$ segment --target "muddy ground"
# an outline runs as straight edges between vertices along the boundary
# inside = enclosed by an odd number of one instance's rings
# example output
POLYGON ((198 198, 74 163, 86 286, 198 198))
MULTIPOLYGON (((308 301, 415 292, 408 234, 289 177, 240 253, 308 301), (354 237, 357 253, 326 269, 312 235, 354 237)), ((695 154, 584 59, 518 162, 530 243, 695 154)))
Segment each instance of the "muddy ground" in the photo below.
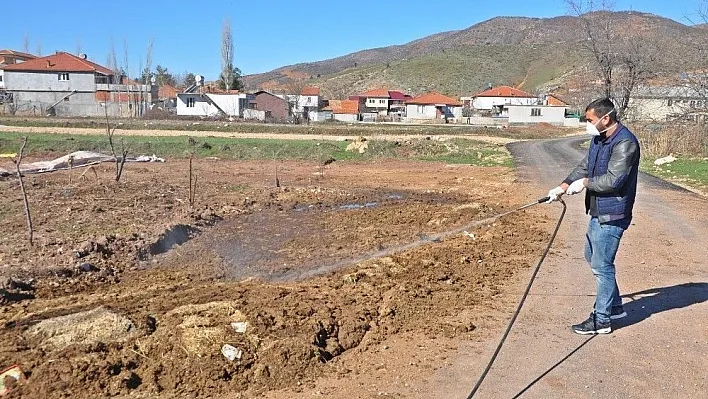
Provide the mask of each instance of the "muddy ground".
POLYGON ((280 187, 276 187, 273 161, 244 162, 201 159, 195 163, 194 174, 198 177, 194 207, 189 205, 187 160, 176 160, 161 164, 129 164, 121 183, 112 182, 112 165, 106 163, 83 175, 84 169, 26 177, 35 230, 33 247, 27 243, 22 200, 17 179, 0 180, 0 271, 4 288, 0 320, 0 369, 17 363, 28 378, 13 386, 7 397, 88 398, 103 396, 160 397, 288 397, 322 379, 355 382, 356 398, 375 384, 379 372, 394 364, 407 366, 408 378, 419 378, 444 365, 444 353, 430 352, 423 363, 417 356, 424 351, 456 350, 448 343, 482 339, 490 334, 488 326, 500 323, 498 295, 516 273, 534 264, 548 237, 551 220, 529 213, 478 224, 473 223, 529 201, 510 186, 516 179, 511 169, 392 160, 358 163, 334 163, 323 168, 315 163, 279 162, 280 187), (232 361, 221 352, 225 343, 237 349, 232 361), (440 342, 432 350, 421 343, 440 342), (458 233, 466 227, 474 237, 458 233))

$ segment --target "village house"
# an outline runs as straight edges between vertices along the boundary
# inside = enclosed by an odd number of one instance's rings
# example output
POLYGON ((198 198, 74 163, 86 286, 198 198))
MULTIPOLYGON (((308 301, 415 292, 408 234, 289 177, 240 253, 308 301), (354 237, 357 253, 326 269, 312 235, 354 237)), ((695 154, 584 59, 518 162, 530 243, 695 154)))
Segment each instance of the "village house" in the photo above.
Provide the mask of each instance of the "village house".
POLYGON ((624 119, 636 121, 660 121, 705 122, 708 114, 708 93, 698 87, 691 85, 677 85, 673 86, 645 86, 637 88, 630 100, 624 119))
POLYGON ((360 102, 357 98, 356 100, 329 100, 329 105, 322 110, 324 111, 328 111, 332 113, 332 119, 344 122, 355 122, 359 120, 360 108, 360 102))
POLYGON ((535 96, 518 89, 508 86, 497 86, 478 93, 471 97, 461 97, 464 107, 471 109, 473 113, 478 114, 491 115, 491 116, 501 114, 503 106, 508 105, 535 105, 539 103, 539 99, 535 96))
POLYGON ((210 85, 195 84, 186 89, 183 93, 177 93, 177 115, 183 116, 215 117, 224 115, 228 117, 256 119, 255 117, 248 115, 244 115, 244 112, 249 109, 254 97, 252 95, 233 90, 226 91, 210 85))
POLYGON ((77 56, 64 52, 58 52, 49 56, 31 59, 23 62, 2 66, 5 93, 12 101, 5 104, 5 109, 18 114, 70 116, 104 116, 107 112, 109 116, 138 116, 143 114, 157 98, 157 85, 123 84, 123 78, 107 68, 88 60, 85 55, 77 56))
POLYGON ((389 90, 382 88, 370 90, 355 96, 350 96, 348 100, 355 100, 359 102, 362 116, 365 120, 375 120, 379 117, 390 116, 394 119, 399 119, 405 116, 405 102, 413 98, 399 91, 389 90))
POLYGON ((442 122, 453 122, 462 117, 462 102, 438 93, 432 92, 421 95, 410 100, 406 101, 406 116, 405 121, 410 122, 432 120, 442 122))
POLYGON ((252 109, 264 112, 263 120, 268 121, 278 121, 282 122, 287 121, 292 117, 291 106, 283 96, 278 96, 267 91, 261 90, 261 91, 253 93, 252 109))

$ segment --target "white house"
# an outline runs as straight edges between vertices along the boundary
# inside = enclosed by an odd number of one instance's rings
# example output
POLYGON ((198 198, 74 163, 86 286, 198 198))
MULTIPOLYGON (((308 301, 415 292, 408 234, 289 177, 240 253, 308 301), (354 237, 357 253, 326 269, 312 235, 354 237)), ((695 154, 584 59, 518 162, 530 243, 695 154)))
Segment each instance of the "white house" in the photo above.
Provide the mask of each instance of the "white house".
POLYGON ((244 93, 225 94, 207 93, 177 93, 177 115, 184 116, 210 116, 223 115, 235 117, 244 117, 244 111, 249 108, 249 103, 251 99, 248 94, 244 93))
POLYGON ((508 117, 508 125, 532 125, 544 123, 556 126, 576 127, 579 126, 579 118, 566 118, 566 106, 544 105, 504 105, 500 117, 508 117))
POLYGON ((687 86, 646 86, 638 88, 631 98, 625 115, 625 119, 641 121, 670 121, 674 120, 693 121, 704 121, 708 112, 708 95, 700 87, 687 86))
POLYGON ((359 115, 360 111, 359 106, 360 104, 358 100, 330 100, 328 106, 322 109, 325 111, 331 111, 331 118, 338 121, 347 122, 355 122, 359 120, 359 115))
POLYGON ((504 105, 534 105, 539 103, 539 99, 535 96, 520 90, 507 86, 498 86, 478 93, 472 97, 462 99, 470 99, 464 103, 477 110, 499 112, 504 105))
POLYGON ((425 120, 434 120, 449 121, 453 122, 457 119, 462 117, 462 103, 452 98, 434 92, 424 94, 406 102, 406 121, 425 120))

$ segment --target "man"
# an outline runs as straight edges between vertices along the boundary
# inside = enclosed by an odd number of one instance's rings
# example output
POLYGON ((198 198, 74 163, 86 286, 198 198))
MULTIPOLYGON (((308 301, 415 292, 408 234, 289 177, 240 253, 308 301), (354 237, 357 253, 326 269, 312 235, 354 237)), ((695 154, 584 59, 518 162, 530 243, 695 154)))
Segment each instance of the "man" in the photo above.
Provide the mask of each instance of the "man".
POLYGON ((596 298, 594 310, 588 319, 571 327, 574 332, 580 334, 606 334, 611 332, 611 319, 616 319, 626 316, 616 282, 614 261, 623 233, 630 225, 636 193, 640 151, 638 140, 629 129, 621 124, 617 118, 617 112, 612 101, 606 98, 594 101, 587 106, 585 113, 587 121, 586 130, 592 137, 588 153, 585 157, 559 186, 549 191, 549 203, 558 200, 563 194, 574 195, 586 189, 585 200, 586 211, 591 217, 586 234, 585 257, 596 279, 596 298))

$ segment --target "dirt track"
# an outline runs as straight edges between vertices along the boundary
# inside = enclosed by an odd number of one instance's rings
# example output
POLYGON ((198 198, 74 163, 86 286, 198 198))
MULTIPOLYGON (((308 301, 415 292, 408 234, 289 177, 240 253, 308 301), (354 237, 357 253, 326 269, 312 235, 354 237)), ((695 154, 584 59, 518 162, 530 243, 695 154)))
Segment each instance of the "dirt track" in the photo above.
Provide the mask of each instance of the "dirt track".
MULTIPOLYGON (((242 138, 280 139, 289 140, 320 140, 341 141, 354 139, 351 135, 334 135, 279 133, 246 133, 215 131, 160 130, 116 129, 116 135, 127 136, 204 136, 242 138)), ((375 138, 379 140, 398 141, 404 140, 421 139, 428 137, 433 137, 440 139, 467 138, 497 144, 506 144, 517 140, 499 137, 469 134, 431 135, 409 134, 404 135, 396 134, 382 134, 376 133, 375 138)), ((6 126, 0 125, 0 131, 26 133, 46 133, 69 134, 100 135, 106 135, 105 129, 78 128, 50 127, 32 127, 6 126)))

